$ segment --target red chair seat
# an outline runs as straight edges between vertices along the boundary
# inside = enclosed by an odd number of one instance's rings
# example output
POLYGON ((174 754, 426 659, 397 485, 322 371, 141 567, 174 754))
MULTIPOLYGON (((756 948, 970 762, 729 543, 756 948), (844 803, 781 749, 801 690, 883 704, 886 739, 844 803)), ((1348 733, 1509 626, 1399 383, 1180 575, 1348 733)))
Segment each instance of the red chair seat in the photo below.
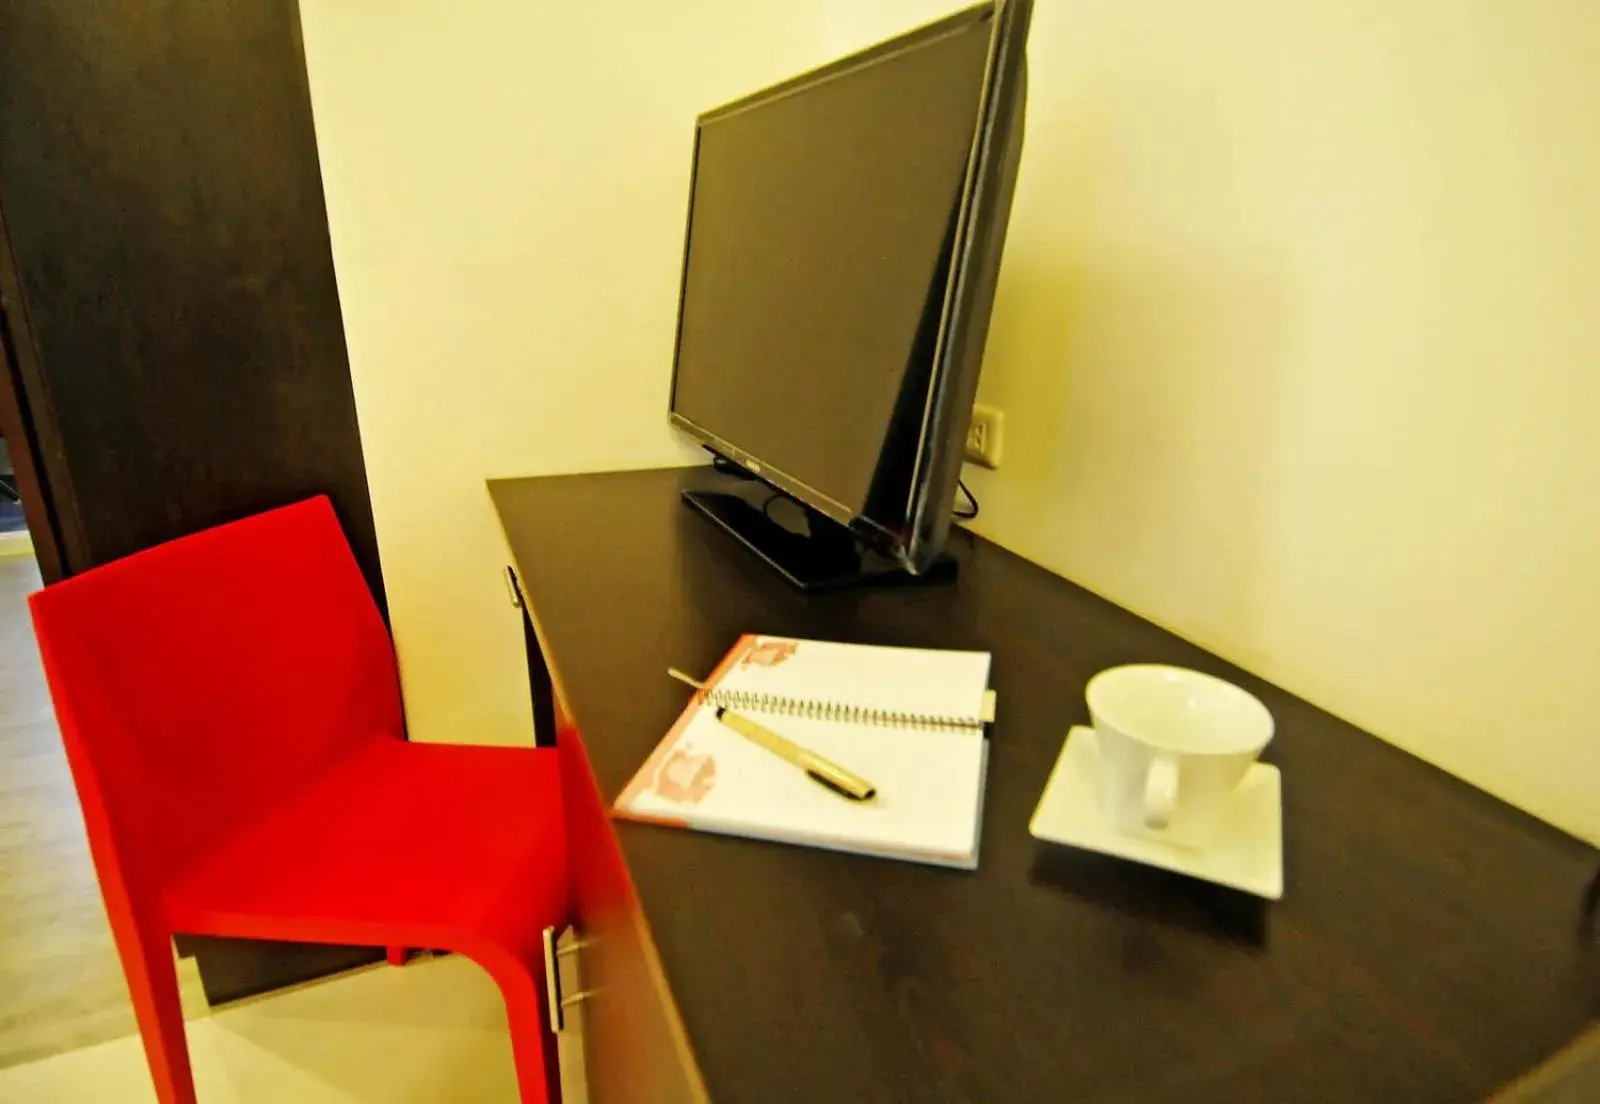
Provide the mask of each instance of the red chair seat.
POLYGON ((402 941, 409 945, 478 952, 482 926, 526 915, 560 916, 564 891, 541 873, 553 848, 562 847, 561 807, 540 799, 559 785, 555 759, 524 749, 413 744, 375 736, 336 769, 249 830, 209 851, 166 891, 169 915, 177 930, 245 937, 380 945, 402 941), (376 917, 405 916, 404 933, 376 917))

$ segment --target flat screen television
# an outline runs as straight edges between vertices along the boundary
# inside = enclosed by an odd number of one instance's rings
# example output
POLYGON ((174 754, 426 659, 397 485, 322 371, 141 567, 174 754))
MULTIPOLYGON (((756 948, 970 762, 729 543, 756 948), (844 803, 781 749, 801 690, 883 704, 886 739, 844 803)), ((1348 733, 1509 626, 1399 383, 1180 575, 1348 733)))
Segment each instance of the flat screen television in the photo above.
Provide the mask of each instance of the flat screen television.
POLYGON ((874 578, 942 576, 953 570, 945 552, 1020 155, 1026 81, 1024 48, 1032 0, 991 0, 699 116, 697 126, 669 417, 751 485, 687 491, 684 498, 804 589, 822 589, 874 578))

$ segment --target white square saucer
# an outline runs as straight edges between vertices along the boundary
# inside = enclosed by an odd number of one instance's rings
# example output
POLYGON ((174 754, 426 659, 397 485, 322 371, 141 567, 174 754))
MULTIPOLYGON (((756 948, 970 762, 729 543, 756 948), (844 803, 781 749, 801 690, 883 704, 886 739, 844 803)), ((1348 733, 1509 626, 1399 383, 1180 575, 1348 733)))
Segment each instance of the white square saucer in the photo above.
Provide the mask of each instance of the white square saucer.
POLYGON ((1085 726, 1072 727, 1030 823, 1030 833, 1036 838, 1115 856, 1223 885, 1269 899, 1282 899, 1283 887, 1281 778, 1277 766, 1253 763, 1216 824, 1214 838, 1202 849, 1192 849, 1125 833, 1110 823, 1102 808, 1098 782, 1099 752, 1094 731, 1085 726))

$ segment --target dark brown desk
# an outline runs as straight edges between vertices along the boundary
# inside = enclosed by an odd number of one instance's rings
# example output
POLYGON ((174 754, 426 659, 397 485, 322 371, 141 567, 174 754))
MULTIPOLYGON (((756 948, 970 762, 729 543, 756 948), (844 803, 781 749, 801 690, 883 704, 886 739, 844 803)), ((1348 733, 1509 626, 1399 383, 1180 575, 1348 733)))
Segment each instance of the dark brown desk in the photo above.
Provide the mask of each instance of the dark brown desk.
POLYGON ((1579 899, 1596 851, 988 542, 959 534, 960 580, 953 586, 873 590, 803 598, 677 500, 681 480, 718 478, 703 469, 504 481, 490 484, 556 681, 580 928, 595 941, 584 953, 594 1100, 691 1101, 701 1093, 677 1015, 711 1097, 723 1104, 808 1102, 1475 1101, 1570 1041, 1598 1010, 1594 975, 1575 934, 1579 899), (879 643, 991 649, 1001 711, 994 725, 980 870, 966 873, 607 821, 603 811, 684 705, 667 665, 706 671, 745 630, 879 643), (1284 770, 1287 891, 1273 906, 1163 872, 1035 843, 1026 826, 1069 725, 1086 720, 1082 689, 1094 671, 1132 659, 1178 663, 1214 672, 1252 689, 1275 713, 1279 734, 1267 756, 1284 770))

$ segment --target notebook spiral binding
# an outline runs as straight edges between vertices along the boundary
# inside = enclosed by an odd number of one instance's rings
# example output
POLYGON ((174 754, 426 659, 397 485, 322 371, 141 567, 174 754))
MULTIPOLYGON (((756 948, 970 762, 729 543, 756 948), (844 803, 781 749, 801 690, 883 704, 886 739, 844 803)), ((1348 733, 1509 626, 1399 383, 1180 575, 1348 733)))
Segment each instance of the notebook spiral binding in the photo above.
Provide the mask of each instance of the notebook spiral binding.
POLYGON ((980 717, 955 717, 862 707, 843 702, 807 700, 760 692, 721 689, 703 691, 698 695, 705 704, 738 712, 759 713, 882 727, 953 731, 960 730, 981 729, 984 722, 980 717))

